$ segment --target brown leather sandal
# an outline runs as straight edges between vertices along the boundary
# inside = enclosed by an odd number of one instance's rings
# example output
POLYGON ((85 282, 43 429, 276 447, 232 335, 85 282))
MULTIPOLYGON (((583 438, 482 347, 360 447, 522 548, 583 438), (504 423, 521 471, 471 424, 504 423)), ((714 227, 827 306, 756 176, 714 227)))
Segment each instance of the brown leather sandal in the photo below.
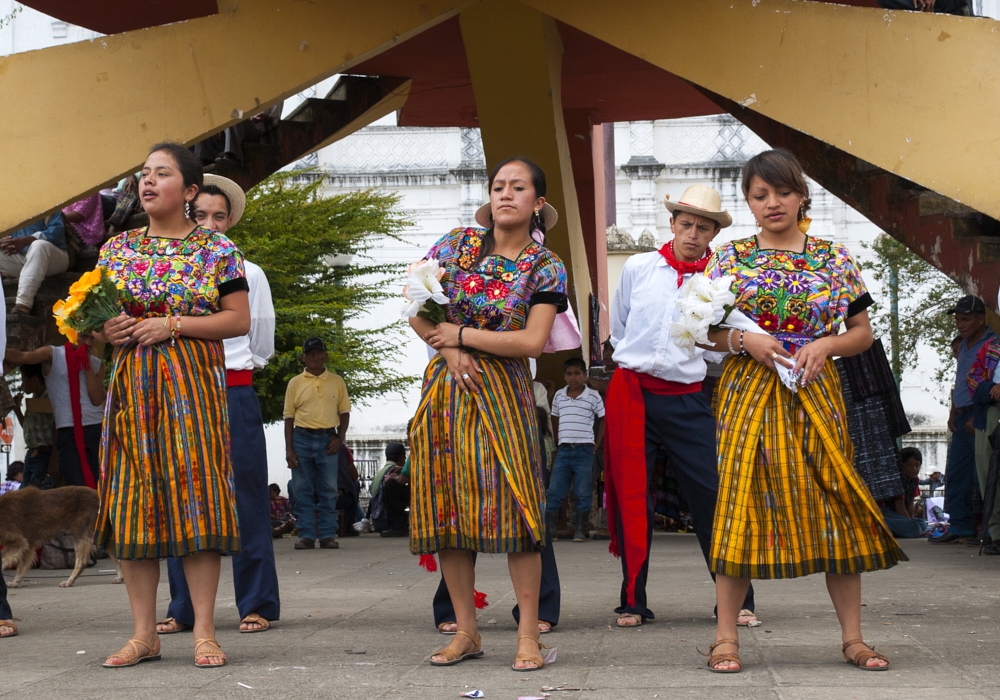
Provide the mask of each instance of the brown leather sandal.
POLYGON ((865 643, 863 639, 855 639, 843 643, 842 648, 842 652, 846 661, 857 666, 862 670, 867 671, 885 671, 889 669, 889 661, 887 657, 874 651, 874 647, 870 646, 865 643), (867 648, 856 653, 853 659, 847 656, 846 649, 855 644, 863 644, 867 648), (867 662, 872 659, 887 661, 885 666, 867 666, 867 662))
POLYGON ((431 659, 430 664, 434 666, 449 666, 457 664, 467 659, 480 658, 484 656, 481 646, 481 635, 475 638, 467 632, 458 629, 455 634, 457 639, 445 647, 433 653, 431 656, 444 656, 447 660, 443 662, 438 662, 431 659), (451 644, 457 641, 458 634, 464 636, 471 640, 474 645, 474 649, 470 652, 461 653, 452 648, 451 644))
POLYGON ((738 652, 723 653, 715 654, 714 651, 717 647, 723 644, 733 644, 739 649, 739 641, 732 639, 723 639, 715 642, 710 645, 710 654, 701 654, 704 656, 709 656, 708 667, 711 672, 727 674, 738 673, 742 670, 742 662, 738 652), (735 669, 726 669, 716 668, 715 665, 724 662, 738 663, 739 667, 735 669))
POLYGON ((454 635, 457 633, 454 631, 447 631, 443 628, 447 625, 456 625, 455 621, 446 621, 437 625, 437 628, 440 633, 444 635, 454 635))
POLYGON ((254 633, 267 631, 270 627, 270 622, 266 619, 255 613, 249 614, 241 620, 240 624, 251 624, 262 625, 256 629, 239 629, 240 633, 254 633))
MULTIPOLYGON (((511 666, 512 670, 519 672, 528 672, 541 670, 545 665, 545 659, 539 654, 528 654, 519 652, 515 657, 514 661, 511 666), (530 667, 516 668, 518 662, 535 663, 536 667, 530 667)), ((518 643, 522 639, 530 639, 538 645, 539 650, 544 649, 550 649, 551 647, 542 644, 539 639, 530 635, 518 635, 518 643)))
POLYGON ((160 644, 157 637, 151 646, 142 640, 133 638, 129 640, 125 646, 118 652, 107 657, 103 665, 104 668, 122 668, 134 666, 143 662, 160 660, 160 644), (126 663, 116 664, 110 663, 111 659, 122 659, 126 663), (146 648, 147 654, 140 655, 139 645, 146 648))
POLYGON ((156 620, 157 632, 158 635, 173 634, 189 630, 193 628, 189 625, 181 623, 171 616, 160 620, 156 620), (165 626, 169 625, 172 628, 168 630, 161 630, 158 628, 162 625, 165 626))
POLYGON ((9 628, 13 630, 13 632, 9 634, 0 636, 0 638, 7 638, 19 635, 18 634, 18 629, 14 622, 10 620, 0 620, 0 628, 9 628))
POLYGON ((198 668, 218 668, 224 666, 228 659, 216 640, 211 638, 204 638, 195 641, 195 666, 198 668), (221 658, 223 663, 217 664, 199 664, 198 660, 202 658, 215 659, 221 658))

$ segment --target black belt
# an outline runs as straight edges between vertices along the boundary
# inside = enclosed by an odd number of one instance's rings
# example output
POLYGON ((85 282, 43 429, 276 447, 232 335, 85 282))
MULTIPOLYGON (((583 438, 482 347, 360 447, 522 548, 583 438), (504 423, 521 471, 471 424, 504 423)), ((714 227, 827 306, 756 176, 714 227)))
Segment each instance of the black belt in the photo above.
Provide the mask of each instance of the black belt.
POLYGON ((336 428, 319 429, 309 428, 294 426, 294 430, 301 431, 312 434, 316 434, 327 435, 336 434, 337 430, 336 428))

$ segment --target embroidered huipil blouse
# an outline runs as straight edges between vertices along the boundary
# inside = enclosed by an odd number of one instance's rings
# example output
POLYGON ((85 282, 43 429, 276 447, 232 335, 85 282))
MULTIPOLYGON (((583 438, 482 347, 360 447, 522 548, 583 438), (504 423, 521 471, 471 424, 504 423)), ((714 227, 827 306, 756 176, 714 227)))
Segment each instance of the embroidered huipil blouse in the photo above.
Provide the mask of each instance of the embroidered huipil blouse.
POLYGON ((555 304, 559 313, 567 309, 565 268, 557 256, 534 240, 528 244, 513 261, 497 254, 487 256, 475 266, 485 230, 470 228, 454 230, 440 239, 424 258, 437 260, 446 272, 441 284, 450 302, 446 307, 448 322, 483 330, 512 331, 524 329, 531 306, 540 303, 555 304))
POLYGON ((843 320, 868 308, 873 301, 865 286, 859 270, 846 247, 839 243, 808 237, 801 252, 761 249, 755 236, 722 244, 709 261, 705 274, 712 279, 728 275, 736 276, 731 290, 736 294, 736 307, 779 340, 792 352, 814 340, 838 333, 843 320))
POLYGON ((218 312, 220 298, 229 293, 248 289, 242 255, 236 245, 223 234, 198 226, 183 240, 148 235, 148 229, 136 229, 122 233, 106 242, 101 249, 98 265, 107 268, 116 282, 123 284, 118 298, 126 315, 138 318, 178 315, 198 316, 218 312))

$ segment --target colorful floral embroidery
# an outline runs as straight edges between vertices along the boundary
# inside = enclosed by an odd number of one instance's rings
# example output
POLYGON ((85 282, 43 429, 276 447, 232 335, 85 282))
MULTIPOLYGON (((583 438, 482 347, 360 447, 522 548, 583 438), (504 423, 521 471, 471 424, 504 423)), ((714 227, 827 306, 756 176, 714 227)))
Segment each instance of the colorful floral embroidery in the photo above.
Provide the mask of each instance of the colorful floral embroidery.
POLYGON ((789 346, 800 347, 814 339, 838 333, 852 303, 868 295, 857 266, 844 245, 809 237, 802 253, 758 249, 756 236, 724 244, 718 248, 710 260, 705 274, 712 278, 733 274, 736 278, 733 286, 738 308, 752 318, 765 330, 773 334, 789 346))
POLYGON ((243 258, 235 244, 222 234, 199 227, 182 240, 149 236, 146 229, 136 229, 122 233, 106 242, 101 250, 98 264, 107 268, 115 279, 125 283, 120 300, 125 311, 129 316, 138 317, 173 315, 204 315, 218 311, 219 285, 231 280, 244 277, 243 258))
POLYGON ((484 230, 471 228, 454 230, 439 240, 425 258, 436 258, 446 270, 442 285, 451 302, 447 308, 449 321, 462 325, 491 330, 519 330, 524 327, 530 307, 531 298, 538 292, 551 292, 565 295, 566 289, 566 276, 563 264, 553 253, 535 242, 530 243, 514 261, 498 255, 490 255, 473 268, 480 249, 484 230))

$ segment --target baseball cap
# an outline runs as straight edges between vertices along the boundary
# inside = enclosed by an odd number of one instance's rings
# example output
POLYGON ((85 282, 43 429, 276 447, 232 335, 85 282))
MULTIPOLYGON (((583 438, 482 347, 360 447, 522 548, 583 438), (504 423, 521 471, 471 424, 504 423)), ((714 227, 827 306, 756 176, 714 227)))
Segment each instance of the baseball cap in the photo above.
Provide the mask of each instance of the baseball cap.
POLYGON ((954 314, 958 313, 967 314, 971 313, 986 314, 985 302, 980 298, 974 295, 966 295, 956 302, 955 306, 947 311, 948 314, 954 314))
POLYGON ((303 354, 308 352, 311 350, 320 350, 325 352, 327 349, 324 341, 318 337, 311 337, 304 342, 302 350, 303 354))

